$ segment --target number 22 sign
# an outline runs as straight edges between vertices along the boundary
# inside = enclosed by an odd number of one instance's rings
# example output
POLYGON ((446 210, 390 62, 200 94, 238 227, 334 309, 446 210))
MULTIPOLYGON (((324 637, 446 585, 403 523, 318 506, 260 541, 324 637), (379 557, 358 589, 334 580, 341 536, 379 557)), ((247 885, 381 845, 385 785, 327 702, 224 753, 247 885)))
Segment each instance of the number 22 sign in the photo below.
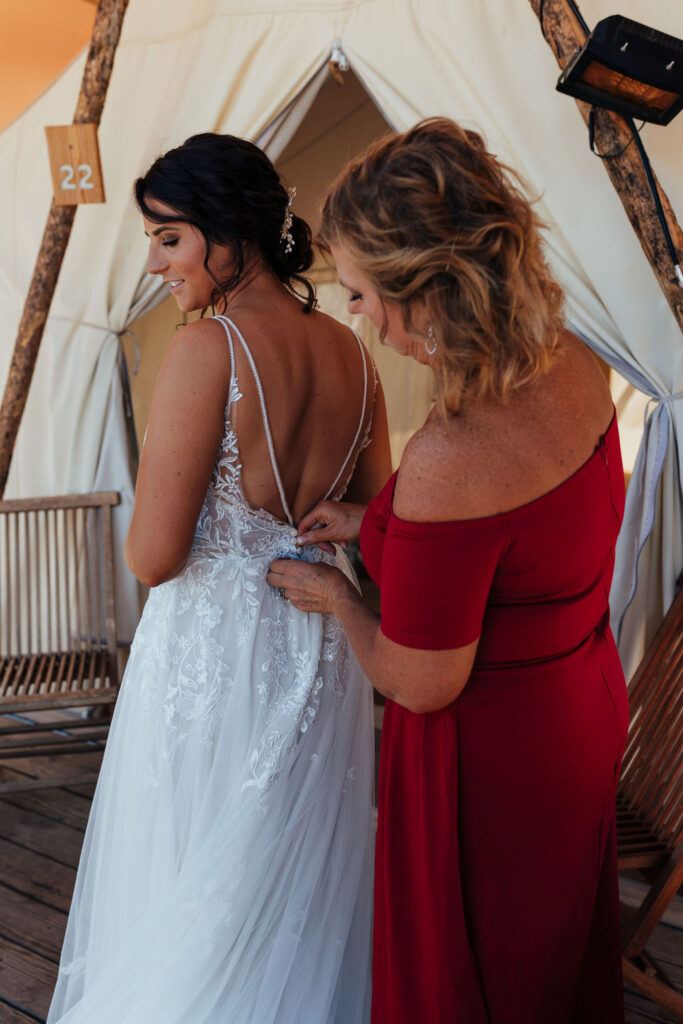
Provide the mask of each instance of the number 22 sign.
POLYGON ((74 205, 82 203, 101 203, 105 201, 97 135, 97 126, 93 124, 74 124, 69 126, 45 127, 48 146, 54 193, 55 205, 74 205))

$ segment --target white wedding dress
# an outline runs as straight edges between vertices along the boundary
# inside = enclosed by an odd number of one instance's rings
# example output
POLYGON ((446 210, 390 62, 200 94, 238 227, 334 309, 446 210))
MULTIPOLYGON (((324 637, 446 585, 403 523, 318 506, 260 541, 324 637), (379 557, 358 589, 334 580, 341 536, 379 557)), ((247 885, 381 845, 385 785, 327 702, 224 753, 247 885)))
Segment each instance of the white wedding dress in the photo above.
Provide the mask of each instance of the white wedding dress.
MULTIPOLYGON (((265 581, 268 564, 277 557, 336 560, 315 548, 299 552, 293 544, 292 521, 279 477, 259 378, 246 342, 230 320, 219 317, 226 330, 233 369, 223 440, 186 566, 178 576, 151 591, 132 646, 91 811, 48 1024, 364 1024, 369 1020, 373 841, 372 813, 373 745, 371 693, 335 617, 301 613, 265 581), (255 376, 274 473, 290 524, 247 505, 240 482, 240 456, 230 410, 242 398, 235 372, 233 337, 239 339, 255 376)), ((346 479, 367 436, 365 408, 372 398, 368 359, 361 344, 365 379, 364 410, 354 442, 328 494, 346 479)), ((335 562, 351 572, 341 551, 335 562)))

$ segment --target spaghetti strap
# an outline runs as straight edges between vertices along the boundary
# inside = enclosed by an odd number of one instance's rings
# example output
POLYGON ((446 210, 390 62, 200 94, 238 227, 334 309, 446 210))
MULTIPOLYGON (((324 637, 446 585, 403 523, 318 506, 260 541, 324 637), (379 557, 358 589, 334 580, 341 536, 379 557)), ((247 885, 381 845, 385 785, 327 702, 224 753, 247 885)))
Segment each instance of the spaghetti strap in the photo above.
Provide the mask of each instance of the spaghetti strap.
POLYGON ((227 337, 230 351, 231 365, 231 369, 229 395, 227 408, 230 407, 233 397, 233 385, 236 380, 235 371, 235 358, 233 341, 229 325, 229 321, 226 323, 227 318, 217 315, 212 318, 220 322, 224 329, 227 337))
POLYGON ((234 354, 230 332, 230 328, 234 330, 241 344, 250 365, 254 378, 259 398, 269 454, 274 477, 285 513, 288 521, 291 526, 295 525, 286 497, 275 455, 274 446, 267 413, 262 385, 254 360, 245 340, 239 329, 230 318, 216 315, 215 319, 220 320, 226 330, 230 339, 231 354, 233 361, 233 375, 234 373, 234 354))
MULTIPOLYGON (((227 335, 231 359, 231 375, 229 407, 236 388, 235 356, 232 332, 234 331, 242 346, 252 371, 259 399, 269 455, 274 478, 288 523, 293 527, 295 523, 286 496, 275 454, 274 444, 267 413, 263 389, 256 365, 246 341, 235 323, 228 316, 217 315, 212 318, 221 323, 227 335)), ((357 428, 351 444, 338 472, 329 488, 320 500, 327 500, 333 495, 346 470, 359 442, 367 411, 369 383, 368 378, 368 356, 358 332, 352 331, 360 350, 363 366, 363 396, 361 412, 357 428)))
POLYGON ((364 378, 363 389, 363 399, 361 413, 359 423, 351 445, 338 473, 330 487, 325 494, 322 500, 327 500, 333 495, 338 483, 347 467, 354 452, 360 436, 365 418, 367 405, 368 389, 368 375, 367 356, 362 342, 357 332, 353 331, 360 350, 363 363, 363 374, 364 378))

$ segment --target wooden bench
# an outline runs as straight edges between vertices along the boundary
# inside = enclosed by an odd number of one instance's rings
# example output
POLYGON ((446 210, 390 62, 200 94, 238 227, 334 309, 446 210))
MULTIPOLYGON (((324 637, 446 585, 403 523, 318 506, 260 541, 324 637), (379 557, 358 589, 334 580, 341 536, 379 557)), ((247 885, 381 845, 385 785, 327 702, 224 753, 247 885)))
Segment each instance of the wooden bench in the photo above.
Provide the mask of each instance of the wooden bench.
POLYGON ((624 757, 617 804, 618 869, 637 868, 644 872, 651 886, 641 906, 627 926, 622 948, 625 982, 658 1003, 683 1020, 683 996, 644 948, 670 902, 683 883, 683 589, 680 589, 643 659, 630 685, 630 721, 628 742, 624 757))
MULTIPOLYGON (((113 559, 112 508, 120 502, 115 491, 89 494, 0 501, 0 761, 44 755, 90 751, 106 737, 109 715, 99 719, 82 711, 115 703, 118 685, 113 559)), ((0 781, 0 792, 74 783, 73 771, 65 779, 0 781)))

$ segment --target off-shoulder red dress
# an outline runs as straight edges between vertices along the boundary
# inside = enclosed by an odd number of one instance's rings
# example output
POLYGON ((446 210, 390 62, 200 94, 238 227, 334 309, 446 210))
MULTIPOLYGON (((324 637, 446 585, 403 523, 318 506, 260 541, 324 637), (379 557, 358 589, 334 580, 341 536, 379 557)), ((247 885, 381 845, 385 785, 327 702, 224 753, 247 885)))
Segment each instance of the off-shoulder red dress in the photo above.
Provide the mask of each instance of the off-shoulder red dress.
POLYGON ((426 650, 457 648, 480 638, 474 669, 462 694, 444 710, 419 715, 387 700, 382 737, 376 870, 373 1002, 374 1024, 623 1024, 615 836, 615 793, 629 716, 624 678, 609 625, 608 599, 616 539, 623 511, 624 481, 615 419, 590 459, 567 480, 540 498, 500 515, 465 521, 418 523, 401 520, 392 511, 394 476, 370 506, 361 529, 361 548, 367 568, 381 590, 381 630, 401 645, 426 650))

